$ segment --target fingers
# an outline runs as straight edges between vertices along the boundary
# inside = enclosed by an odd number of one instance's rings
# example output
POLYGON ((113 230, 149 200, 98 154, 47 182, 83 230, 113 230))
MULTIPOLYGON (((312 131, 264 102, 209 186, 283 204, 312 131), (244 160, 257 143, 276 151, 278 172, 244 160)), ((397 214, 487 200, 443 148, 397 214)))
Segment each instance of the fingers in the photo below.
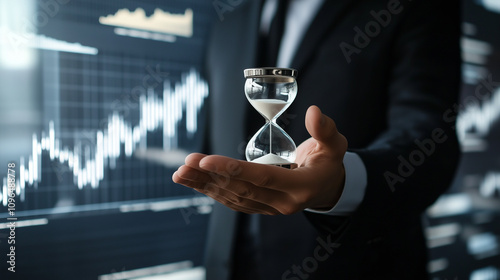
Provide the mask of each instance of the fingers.
POLYGON ((321 110, 316 106, 310 106, 306 112, 305 125, 307 130, 311 136, 315 139, 320 142, 327 142, 333 139, 338 132, 336 126, 336 125, 332 119, 322 114, 321 110))
POLYGON ((283 200, 289 199, 288 194, 271 189, 264 188, 260 188, 248 182, 239 180, 234 178, 227 177, 214 173, 208 173, 186 166, 182 166, 173 176, 173 181, 198 190, 203 190, 221 195, 223 193, 228 195, 234 203, 242 203, 248 200, 271 206, 274 205, 279 205, 279 202, 283 200))
POLYGON ((207 155, 199 153, 191 153, 193 154, 189 154, 185 159, 185 163, 186 165, 196 169, 202 169, 199 167, 199 163, 204 157, 208 156, 207 155))
POLYGON ((242 198, 237 196, 230 192, 223 189, 218 189, 214 193, 215 188, 210 188, 206 189, 198 189, 198 191, 207 195, 218 201, 228 207, 234 210, 243 212, 249 214, 255 214, 276 215, 281 213, 270 206, 254 201, 242 198))
POLYGON ((345 137, 338 131, 335 123, 332 119, 322 113, 320 109, 316 106, 310 106, 307 111, 306 116, 305 124, 306 128, 309 133, 322 147, 322 148, 326 148, 334 152, 342 151, 341 155, 343 156, 344 153, 347 148, 347 141, 345 137))
MULTIPOLYGON (((237 184, 249 184, 244 182, 239 182, 235 180, 230 184, 217 184, 218 178, 211 182, 212 178, 207 178, 209 175, 186 166, 182 166, 173 176, 173 181, 180 184, 190 187, 201 193, 205 194, 234 210, 246 213, 256 213, 270 215, 275 215, 280 213, 278 210, 264 203, 256 201, 251 199, 252 195, 249 186, 242 188, 237 184), (229 186, 231 188, 224 189, 229 186)), ((268 200, 275 196, 272 195, 264 195, 268 200)))
POLYGON ((260 164, 233 159, 221 156, 211 155, 203 158, 199 163, 199 167, 205 171, 218 174, 222 176, 247 182, 258 187, 276 190, 285 192, 290 191, 290 187, 301 183, 305 184, 306 180, 297 169, 291 170, 280 167, 269 165, 260 164))

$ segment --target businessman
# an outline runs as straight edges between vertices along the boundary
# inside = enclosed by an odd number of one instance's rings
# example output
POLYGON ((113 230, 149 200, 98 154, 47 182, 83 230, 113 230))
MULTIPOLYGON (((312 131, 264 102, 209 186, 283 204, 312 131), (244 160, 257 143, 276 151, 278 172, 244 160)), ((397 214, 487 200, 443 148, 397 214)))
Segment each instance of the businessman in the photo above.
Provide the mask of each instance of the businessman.
POLYGON ((210 222, 206 259, 207 279, 427 279, 427 258, 425 240, 420 219, 423 212, 447 188, 453 177, 459 154, 453 119, 442 115, 455 103, 459 89, 460 62, 459 57, 459 7, 457 3, 444 1, 398 0, 268 0, 264 1, 246 1, 215 25, 207 51, 207 75, 210 85, 209 154, 191 154, 173 176, 174 181, 192 188, 217 200, 210 222), (255 118, 243 92, 243 69, 262 66, 292 67, 298 70, 298 95, 282 121, 284 128, 299 146, 297 160, 299 167, 292 170, 242 161, 244 144, 262 123, 262 117, 255 118))

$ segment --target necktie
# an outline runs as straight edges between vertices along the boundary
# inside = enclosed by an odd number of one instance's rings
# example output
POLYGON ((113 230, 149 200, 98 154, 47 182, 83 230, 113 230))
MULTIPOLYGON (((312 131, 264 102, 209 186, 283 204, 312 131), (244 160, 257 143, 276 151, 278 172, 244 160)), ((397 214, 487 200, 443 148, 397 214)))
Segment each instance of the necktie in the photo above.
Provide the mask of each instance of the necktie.
MULTIPOLYGON (((259 262, 260 245, 259 238, 259 215, 248 215, 240 212, 237 227, 235 247, 233 253, 234 254, 233 279, 260 279, 259 262)), ((285 24, 286 13, 289 0, 278 0, 277 9, 270 26, 268 35, 260 37, 260 47, 258 57, 259 65, 256 67, 275 67, 285 24)), ((246 128, 248 140, 264 125, 264 118, 248 103, 246 115, 246 128)))
POLYGON ((278 0, 278 3, 276 11, 270 26, 268 34, 261 39, 262 43, 261 47, 262 49, 261 56, 261 60, 262 66, 267 66, 271 67, 276 66, 277 59, 279 52, 281 41, 285 27, 285 22, 288 5, 289 0, 278 0))
MULTIPOLYGON (((272 67, 276 66, 277 58, 278 56, 285 25, 286 16, 289 0, 278 0, 277 8, 271 23, 268 34, 264 34, 260 37, 258 58, 257 60, 260 65, 255 65, 258 67, 272 67)), ((249 139, 264 125, 264 118, 248 103, 246 115, 246 123, 245 123, 248 139, 249 139)))

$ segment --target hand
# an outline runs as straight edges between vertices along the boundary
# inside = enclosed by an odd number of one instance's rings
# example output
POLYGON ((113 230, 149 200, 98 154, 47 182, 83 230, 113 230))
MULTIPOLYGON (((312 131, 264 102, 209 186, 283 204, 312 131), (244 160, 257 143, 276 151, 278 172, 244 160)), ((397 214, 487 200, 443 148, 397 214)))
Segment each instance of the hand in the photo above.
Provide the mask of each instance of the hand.
POLYGON ((306 114, 305 125, 311 137, 298 147, 296 162, 299 166, 291 170, 280 167, 253 163, 216 155, 190 154, 185 160, 185 165, 181 166, 173 175, 173 181, 194 189, 209 196, 232 209, 246 213, 255 213, 272 215, 283 214, 293 214, 306 208, 321 209, 330 209, 336 204, 342 192, 345 178, 345 173, 343 165, 343 158, 347 148, 347 141, 343 135, 339 133, 333 120, 322 114, 319 108, 311 105, 306 114))

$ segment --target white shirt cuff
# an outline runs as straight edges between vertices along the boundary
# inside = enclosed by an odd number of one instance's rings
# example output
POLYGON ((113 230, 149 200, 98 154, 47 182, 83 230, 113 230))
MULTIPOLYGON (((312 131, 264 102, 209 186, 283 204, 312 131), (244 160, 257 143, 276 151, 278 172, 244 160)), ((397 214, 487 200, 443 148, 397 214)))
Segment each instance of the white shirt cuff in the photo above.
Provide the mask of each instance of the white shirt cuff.
POLYGON ((361 202, 364 196, 367 183, 367 175, 366 168, 362 160, 357 154, 350 152, 346 152, 343 161, 345 172, 345 182, 342 194, 338 202, 332 209, 325 211, 314 210, 308 208, 304 211, 328 215, 345 216, 354 212, 361 202))

